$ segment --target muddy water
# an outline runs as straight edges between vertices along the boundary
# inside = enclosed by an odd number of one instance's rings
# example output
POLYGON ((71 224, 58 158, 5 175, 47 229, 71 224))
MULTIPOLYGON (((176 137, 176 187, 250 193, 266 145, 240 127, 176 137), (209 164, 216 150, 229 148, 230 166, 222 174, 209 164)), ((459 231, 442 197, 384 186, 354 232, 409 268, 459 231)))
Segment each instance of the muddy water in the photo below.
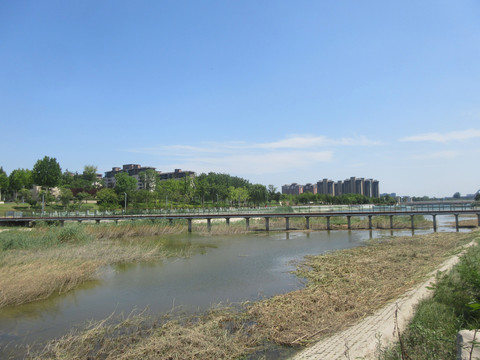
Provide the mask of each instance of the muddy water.
MULTIPOLYGON (((114 313, 129 314, 132 310, 148 308, 151 313, 165 312, 179 305, 190 311, 202 310, 220 302, 240 302, 246 300, 254 300, 297 289, 302 286, 302 281, 289 272, 294 269, 294 262, 301 260, 306 254, 317 254, 361 245, 368 238, 391 235, 390 231, 336 231, 263 233, 247 235, 204 237, 194 235, 182 236, 177 240, 209 245, 205 253, 193 255, 189 258, 168 260, 162 262, 133 264, 106 268, 97 281, 88 283, 67 294, 52 297, 46 300, 20 306, 0 309, 0 358, 16 346, 42 342, 63 335, 74 325, 83 325, 86 321, 103 319, 114 313)), ((395 231, 395 235, 411 235, 411 230, 395 231)), ((426 230, 414 232, 418 234, 432 231, 426 230)))

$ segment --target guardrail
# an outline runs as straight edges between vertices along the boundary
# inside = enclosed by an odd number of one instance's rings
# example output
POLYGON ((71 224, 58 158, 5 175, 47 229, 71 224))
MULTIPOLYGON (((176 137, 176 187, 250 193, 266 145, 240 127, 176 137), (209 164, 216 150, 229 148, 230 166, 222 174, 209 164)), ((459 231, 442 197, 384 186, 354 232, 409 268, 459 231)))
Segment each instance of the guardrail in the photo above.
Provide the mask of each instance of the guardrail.
POLYGON ((134 215, 207 215, 254 214, 263 215, 276 214, 317 213, 379 213, 386 212, 393 213, 416 212, 421 213, 427 211, 479 211, 480 207, 468 204, 458 205, 440 204, 442 205, 407 205, 385 206, 361 205, 330 205, 282 207, 231 208, 213 208, 191 209, 165 209, 125 210, 102 211, 98 210, 90 211, 39 211, 25 212, 9 211, 5 212, 4 217, 13 218, 19 218, 26 217, 30 218, 67 217, 88 217, 134 215))

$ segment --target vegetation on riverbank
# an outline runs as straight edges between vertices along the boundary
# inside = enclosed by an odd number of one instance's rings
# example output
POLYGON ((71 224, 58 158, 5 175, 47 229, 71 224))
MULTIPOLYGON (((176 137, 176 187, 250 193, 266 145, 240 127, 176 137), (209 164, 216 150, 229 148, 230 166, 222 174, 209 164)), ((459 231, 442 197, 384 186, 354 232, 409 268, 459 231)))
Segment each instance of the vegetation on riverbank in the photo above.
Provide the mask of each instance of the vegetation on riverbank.
MULTIPOLYGON (((24 229, 11 229, 0 233, 0 307, 25 303, 48 297, 52 294, 69 291, 85 281, 95 279, 98 269, 104 266, 124 262, 142 261, 177 256, 187 256, 189 252, 199 250, 194 244, 187 244, 176 247, 168 239, 169 235, 187 233, 187 225, 185 220, 177 220, 170 223, 166 220, 153 221, 125 221, 117 223, 87 224, 68 224, 64 227, 40 225, 31 231, 24 229), (146 242, 138 238, 158 237, 146 242)), ((206 235, 226 235, 248 233, 244 219, 227 224, 223 221, 212 221, 212 227, 208 229, 206 222, 197 221, 193 224, 195 233, 206 235)), ((264 219, 252 219, 250 230, 264 230, 264 219)), ((324 219, 312 219, 310 228, 317 229, 327 228, 324 219)), ((332 218, 332 228, 345 228, 346 219, 341 218, 332 218)), ((285 219, 271 219, 271 228, 285 228, 285 219)), ((291 227, 305 228, 304 219, 291 218, 291 227)), ((352 220, 352 228, 369 227, 365 220, 352 220)))
POLYGON ((96 232, 100 231, 102 227, 92 227, 74 224, 70 224, 63 227, 40 227, 30 231, 9 229, 0 233, 0 308, 10 305, 18 305, 48 297, 53 294, 66 292, 86 281, 95 279, 98 271, 101 267, 121 263, 129 263, 137 261, 158 260, 176 256, 185 257, 202 250, 202 246, 186 242, 172 241, 168 236, 160 237, 128 237, 133 231, 128 231, 133 225, 127 226, 123 236, 113 237, 102 237, 100 232, 97 237, 96 232))
POLYGON ((188 317, 160 317, 153 321, 151 317, 132 316, 120 322, 103 322, 89 325, 85 330, 74 331, 63 338, 48 344, 40 353, 30 354, 30 358, 39 359, 84 358, 127 359, 187 358, 206 359, 217 358, 232 359, 244 356, 260 357, 272 347, 281 345, 292 347, 304 346, 348 326, 374 311, 424 279, 426 275, 465 244, 478 237, 478 232, 468 234, 460 233, 438 233, 413 237, 385 238, 371 241, 367 246, 344 250, 317 256, 311 256, 298 266, 297 274, 306 279, 307 285, 304 289, 234 308, 219 307, 202 316, 188 317))
POLYGON ((471 330, 480 328, 480 247, 476 246, 468 249, 460 261, 451 272, 444 274, 439 274, 433 297, 422 301, 419 305, 415 315, 405 332, 401 336, 401 341, 388 349, 383 349, 379 355, 379 360, 410 359, 428 360, 433 359, 455 359, 457 354, 457 333, 464 329, 471 330))

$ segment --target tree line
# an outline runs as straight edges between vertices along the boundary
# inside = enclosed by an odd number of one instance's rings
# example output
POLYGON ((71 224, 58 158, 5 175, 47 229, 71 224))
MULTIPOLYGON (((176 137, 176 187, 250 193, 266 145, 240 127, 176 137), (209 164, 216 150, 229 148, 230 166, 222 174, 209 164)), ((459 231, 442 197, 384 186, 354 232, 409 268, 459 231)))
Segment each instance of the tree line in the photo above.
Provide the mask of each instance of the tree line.
POLYGON ((61 166, 55 158, 46 156, 37 161, 32 169, 15 169, 8 175, 0 166, 0 199, 4 199, 29 203, 34 206, 39 204, 40 198, 48 203, 56 201, 60 202, 66 207, 78 205, 88 199, 96 199, 101 209, 116 209, 124 207, 136 208, 215 206, 258 206, 267 202, 268 197, 266 186, 259 184, 252 184, 247 180, 239 177, 211 172, 207 174, 203 173, 193 177, 188 176, 181 179, 160 180, 158 175, 154 170, 150 169, 140 173, 137 177, 142 181, 143 189, 137 189, 137 178, 122 172, 115 175, 115 188, 108 188, 104 187, 103 181, 97 177, 97 167, 92 165, 86 165, 82 173, 66 171, 62 172, 61 166), (34 198, 30 189, 35 185, 40 186, 41 190, 38 197, 34 198), (54 188, 58 189, 55 197, 50 191, 54 188))
POLYGON ((149 208, 190 207, 264 206, 268 204, 277 205, 334 204, 392 204, 396 200, 387 196, 374 199, 358 194, 347 194, 335 196, 307 193, 292 195, 281 194, 273 185, 252 184, 248 180, 235 176, 215 172, 203 173, 196 176, 187 176, 180 179, 160 180, 157 173, 152 168, 138 174, 144 188, 138 189, 137 178, 122 172, 115 175, 115 188, 104 187, 102 180, 97 177, 97 166, 85 165, 82 173, 66 171, 62 172, 60 165, 55 158, 45 157, 37 161, 31 169, 15 169, 8 175, 0 166, 0 198, 27 203, 37 207, 40 200, 48 203, 59 202, 66 208, 79 207, 88 199, 95 199, 102 210, 126 208, 145 209, 149 208), (36 199, 30 190, 33 185, 41 186, 41 190, 36 199), (52 188, 57 188, 56 196, 52 196, 52 188))

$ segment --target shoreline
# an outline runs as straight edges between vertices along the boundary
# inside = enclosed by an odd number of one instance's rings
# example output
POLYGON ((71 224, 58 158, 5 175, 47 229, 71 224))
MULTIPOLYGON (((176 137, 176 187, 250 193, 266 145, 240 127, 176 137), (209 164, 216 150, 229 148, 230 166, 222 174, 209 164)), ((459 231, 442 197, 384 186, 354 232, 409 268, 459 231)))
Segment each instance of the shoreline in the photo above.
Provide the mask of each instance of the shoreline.
MULTIPOLYGON (((172 345, 180 358, 187 358, 189 353, 206 350, 201 343, 180 349, 174 345, 179 341, 187 341, 184 337, 187 333, 196 338, 215 335, 209 339, 208 354, 204 359, 215 357, 231 358, 249 353, 260 344, 270 344, 269 350, 258 349, 255 351, 269 351, 277 344, 284 344, 296 347, 311 344, 331 333, 341 330, 338 326, 347 327, 381 306, 423 279, 429 266, 416 264, 422 264, 431 257, 432 246, 437 248, 434 262, 437 262, 454 249, 456 243, 471 237, 470 233, 434 233, 409 237, 395 237, 396 241, 381 238, 366 246, 317 256, 311 256, 309 260, 316 261, 320 260, 320 264, 336 264, 332 269, 327 268, 309 274, 318 284, 313 286, 309 285, 304 289, 280 295, 254 303, 248 303, 242 313, 226 309, 214 309, 203 317, 196 317, 194 321, 186 319, 179 321, 173 320, 158 324, 156 328, 147 328, 145 320, 135 319, 145 326, 139 335, 139 342, 126 347, 120 343, 124 340, 113 333, 109 334, 108 326, 101 330, 113 346, 109 351, 121 351, 133 358, 142 358, 135 355, 140 350, 149 353, 154 350, 151 346, 155 343, 155 351, 167 351, 163 346, 172 345), (388 256, 405 264, 410 272, 403 278, 404 285, 393 283, 404 271, 399 268, 389 269, 392 277, 384 284, 380 282, 378 276, 374 276, 371 283, 363 280, 368 273, 362 274, 365 269, 364 260, 374 257, 369 266, 376 266, 388 256), (344 274, 343 266, 360 272, 355 277, 337 278, 316 279, 318 275, 336 271, 344 274), (350 302, 335 304, 336 299, 344 299, 340 292, 355 298, 355 302, 350 302), (390 295, 384 295, 386 290, 378 289, 380 285, 389 287, 390 295), (340 306, 338 312, 329 311, 327 306, 340 306), (324 308, 321 313, 314 309, 318 308, 317 302, 321 303, 324 308), (356 281, 345 288, 342 281, 356 281), (168 342, 160 346, 158 335, 168 342), (326 292, 336 294, 333 298, 325 297, 326 292), (225 343, 219 344, 215 338, 219 336, 225 343), (305 323, 297 322, 306 316, 301 314, 309 314, 305 319, 305 323), (336 315, 332 318, 323 318, 325 314, 336 315), (221 349, 228 349, 227 353, 217 353, 221 349), (373 294, 376 302, 372 304, 370 298, 373 294), (318 332, 319 327, 328 329, 318 332), (314 324, 325 324, 318 327, 314 324), (176 337, 169 337, 175 333, 176 337), (365 299, 367 293, 371 294, 365 299)), ((94 345, 84 342, 90 330, 53 342, 62 349, 54 358, 65 356, 74 358, 86 355, 83 349, 94 345)), ((430 265, 430 271, 437 266, 430 265)))

